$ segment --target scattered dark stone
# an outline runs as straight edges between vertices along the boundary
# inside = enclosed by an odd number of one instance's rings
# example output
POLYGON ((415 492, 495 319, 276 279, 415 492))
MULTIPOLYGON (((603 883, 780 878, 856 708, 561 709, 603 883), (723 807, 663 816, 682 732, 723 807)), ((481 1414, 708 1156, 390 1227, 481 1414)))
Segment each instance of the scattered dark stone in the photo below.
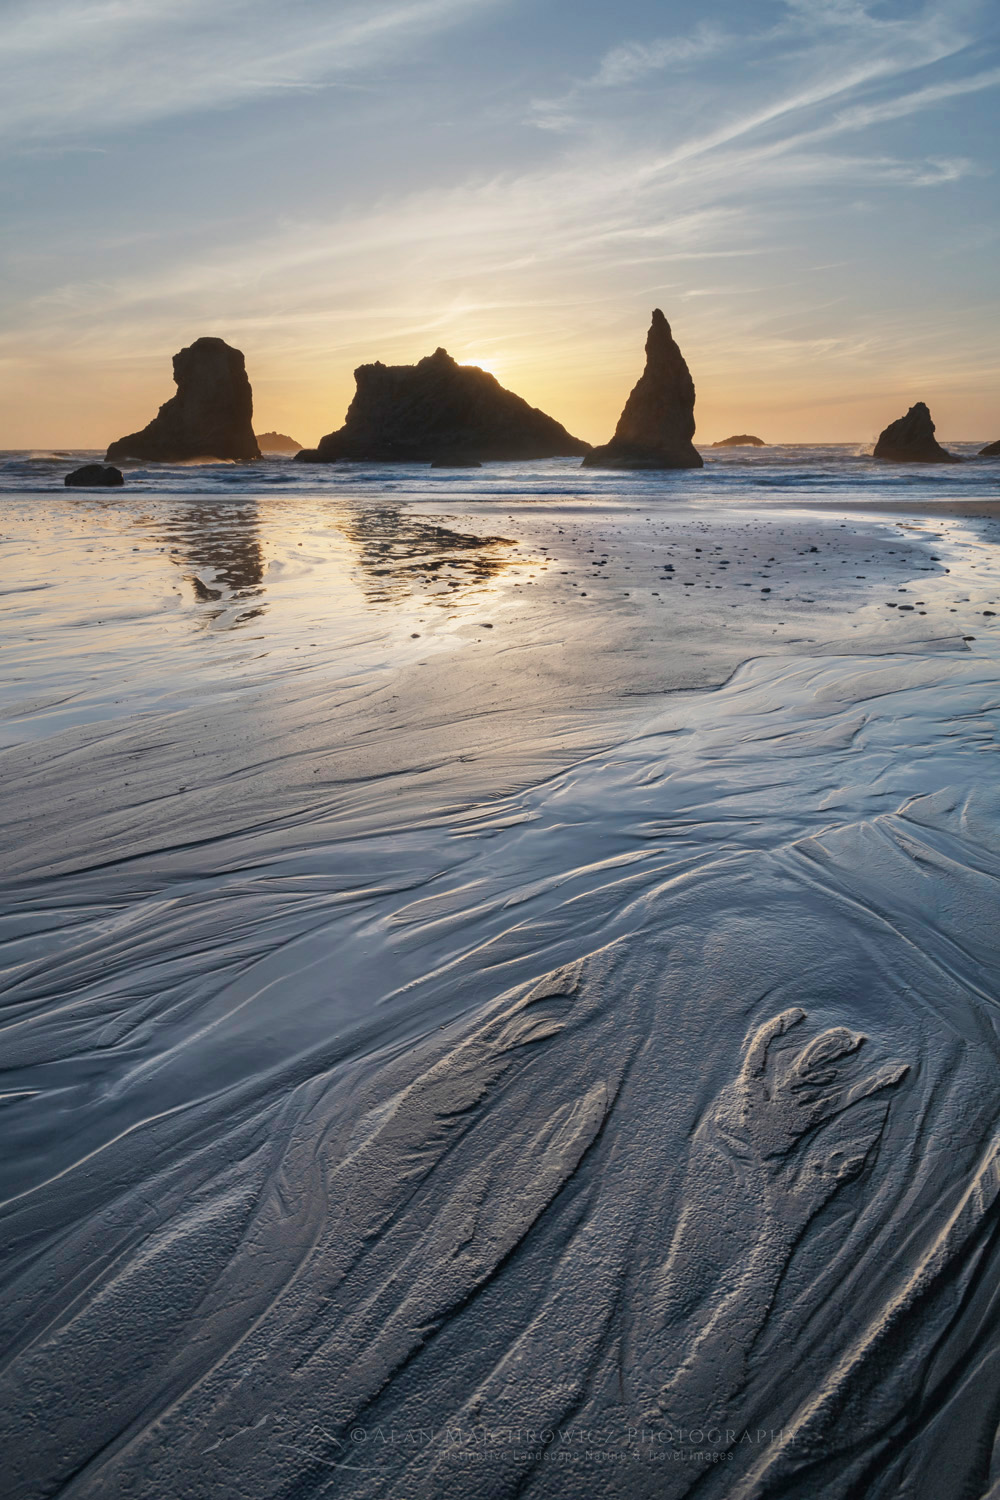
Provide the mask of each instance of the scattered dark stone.
POLYGON ((919 402, 910 408, 905 416, 890 424, 881 434, 875 446, 873 456, 894 462, 943 463, 957 463, 963 460, 943 449, 934 437, 935 427, 926 403, 919 402))
POLYGON ((758 437, 746 434, 732 436, 724 440, 718 441, 712 444, 712 448, 735 447, 741 446, 762 447, 767 445, 758 437))
POLYGON ((65 477, 64 485, 70 487, 117 487, 124 485, 124 478, 121 470, 113 466, 96 463, 83 466, 65 477))
POLYGON ((655 309, 645 346, 646 362, 644 372, 630 394, 611 441, 587 453, 583 466, 615 469, 682 469, 703 467, 703 460, 693 445, 695 390, 691 375, 662 311, 655 309))
POLYGON ((460 365, 441 348, 415 365, 387 366, 378 361, 355 369, 356 391, 342 428, 322 438, 316 449, 305 449, 295 456, 297 461, 319 463, 346 461, 430 463, 435 466, 470 467, 491 460, 525 460, 584 455, 591 445, 570 435, 558 422, 501 386, 493 375, 477 367, 460 365))
POLYGON ((243 354, 220 338, 202 337, 173 357, 173 374, 178 393, 161 406, 156 417, 143 429, 111 443, 106 458, 162 462, 176 462, 204 458, 223 460, 251 460, 261 457, 252 426, 252 393, 243 354))

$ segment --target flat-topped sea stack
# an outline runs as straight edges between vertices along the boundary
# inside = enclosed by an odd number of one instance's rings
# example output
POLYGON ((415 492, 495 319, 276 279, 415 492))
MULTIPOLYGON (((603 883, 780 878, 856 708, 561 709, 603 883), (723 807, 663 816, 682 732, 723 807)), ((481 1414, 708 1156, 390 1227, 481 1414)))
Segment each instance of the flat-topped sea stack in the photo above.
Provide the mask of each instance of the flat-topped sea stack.
POLYGON ((160 407, 158 414, 144 429, 113 442, 107 450, 107 460, 131 459, 158 462, 178 462, 195 459, 252 460, 261 457, 252 424, 252 393, 243 354, 220 338, 202 337, 173 357, 173 377, 178 388, 176 394, 160 407))
POLYGON ((591 445, 570 435, 562 425, 501 386, 493 375, 475 366, 461 366, 442 348, 413 365, 387 366, 378 361, 355 369, 356 391, 341 429, 322 438, 317 448, 296 454, 297 461, 321 463, 343 461, 386 462, 421 462, 470 466, 482 461, 523 460, 584 455, 591 445))
POLYGON ((261 454, 284 455, 293 456, 302 450, 303 445, 287 435, 274 432, 268 432, 257 435, 257 442, 261 454))
POLYGON ((989 444, 979 451, 979 456, 986 457, 993 457, 1000 458, 1000 440, 989 444))
POLYGON ((958 463, 963 460, 941 447, 935 437, 935 426, 926 403, 918 402, 902 417, 883 430, 874 448, 873 456, 896 463, 958 463))
POLYGON ((747 434, 731 436, 712 444, 712 448, 743 447, 763 447, 767 445, 759 437, 747 434))
POLYGON ((646 364, 642 375, 629 396, 611 442, 589 451, 584 460, 584 466, 614 469, 682 469, 703 467, 702 457, 693 446, 695 390, 692 378, 662 310, 655 309, 645 346, 646 364))

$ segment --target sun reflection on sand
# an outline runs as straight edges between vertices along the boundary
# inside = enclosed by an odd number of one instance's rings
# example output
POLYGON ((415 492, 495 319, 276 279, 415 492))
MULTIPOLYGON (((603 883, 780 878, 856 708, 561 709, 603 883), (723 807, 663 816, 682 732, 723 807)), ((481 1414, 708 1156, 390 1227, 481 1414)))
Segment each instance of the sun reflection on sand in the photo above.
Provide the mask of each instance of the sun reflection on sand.
POLYGON ((441 525, 418 520, 397 508, 356 507, 346 512, 339 522, 344 533, 358 548, 357 560, 362 571, 361 586, 369 603, 387 603, 411 595, 426 595, 436 603, 453 602, 453 594, 462 592, 464 586, 485 584, 512 566, 511 549, 517 544, 501 536, 481 536, 453 531, 441 525))

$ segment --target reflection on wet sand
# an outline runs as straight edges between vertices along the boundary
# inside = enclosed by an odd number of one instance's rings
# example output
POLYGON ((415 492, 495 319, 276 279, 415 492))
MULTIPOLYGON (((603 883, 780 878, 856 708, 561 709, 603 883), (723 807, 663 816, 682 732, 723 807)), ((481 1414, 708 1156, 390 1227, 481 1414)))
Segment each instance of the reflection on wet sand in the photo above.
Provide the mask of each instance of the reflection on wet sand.
MULTIPOLYGON (((508 538, 457 532, 438 524, 412 518, 398 507, 339 506, 331 522, 356 554, 352 577, 368 605, 400 603, 417 596, 449 603, 463 589, 483 585, 512 566, 515 542, 508 538)), ((260 518, 257 503, 229 504, 182 506, 171 515, 163 535, 199 603, 217 606, 200 614, 200 619, 215 622, 224 614, 232 614, 228 624, 239 625, 264 613, 266 558, 260 535, 260 518), (254 607, 232 613, 234 605, 253 599, 254 607)))
MULTIPOLYGON (((228 592, 231 601, 262 596, 265 559, 260 540, 258 506, 252 501, 235 506, 231 504, 184 506, 173 513, 169 520, 166 535, 170 542, 180 544, 170 552, 180 554, 193 571, 186 575, 197 600, 206 603, 221 601, 228 592)), ((261 601, 253 608, 240 611, 234 623, 242 623, 263 614, 264 605, 261 601)), ((224 611, 221 607, 210 614, 213 620, 224 611)))
POLYGON ((357 507, 344 508, 338 522, 346 537, 357 546, 361 575, 358 581, 369 603, 390 603, 420 593, 444 602, 463 587, 486 584, 510 566, 513 541, 507 538, 455 532, 443 526, 417 520, 396 507, 357 507))

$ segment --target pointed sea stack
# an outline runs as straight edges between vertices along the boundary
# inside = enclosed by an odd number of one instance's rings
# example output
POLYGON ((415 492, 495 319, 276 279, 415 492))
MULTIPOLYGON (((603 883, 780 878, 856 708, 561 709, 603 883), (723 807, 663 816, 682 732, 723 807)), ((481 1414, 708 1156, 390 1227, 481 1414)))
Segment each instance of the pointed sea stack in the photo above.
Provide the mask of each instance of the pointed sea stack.
POLYGON ((467 466, 491 460, 525 460, 582 455, 590 449, 587 443, 571 436, 559 423, 500 385, 493 375, 477 367, 460 365, 442 348, 414 365, 386 366, 378 362, 355 369, 356 391, 341 429, 322 438, 317 448, 296 454, 297 461, 320 463, 342 461, 430 463, 467 466))
POLYGON ((695 390, 691 375, 662 311, 655 309, 646 343, 646 364, 643 374, 629 396, 613 437, 609 443, 593 450, 584 458, 584 466, 614 469, 674 469, 703 467, 702 457, 693 446, 695 390))
POLYGON ((173 373, 178 392, 160 408, 157 416, 141 431, 119 439, 108 447, 107 459, 133 459, 157 462, 176 462, 193 459, 250 460, 261 457, 252 426, 252 393, 243 354, 218 337, 202 337, 173 357, 173 373))
POLYGON ((926 403, 918 402, 908 410, 907 414, 889 425, 880 435, 872 456, 898 463, 960 463, 961 459, 942 448, 935 439, 935 427, 926 403))
POLYGON ((989 444, 979 451, 979 456, 983 457, 1000 458, 1000 440, 989 444))

